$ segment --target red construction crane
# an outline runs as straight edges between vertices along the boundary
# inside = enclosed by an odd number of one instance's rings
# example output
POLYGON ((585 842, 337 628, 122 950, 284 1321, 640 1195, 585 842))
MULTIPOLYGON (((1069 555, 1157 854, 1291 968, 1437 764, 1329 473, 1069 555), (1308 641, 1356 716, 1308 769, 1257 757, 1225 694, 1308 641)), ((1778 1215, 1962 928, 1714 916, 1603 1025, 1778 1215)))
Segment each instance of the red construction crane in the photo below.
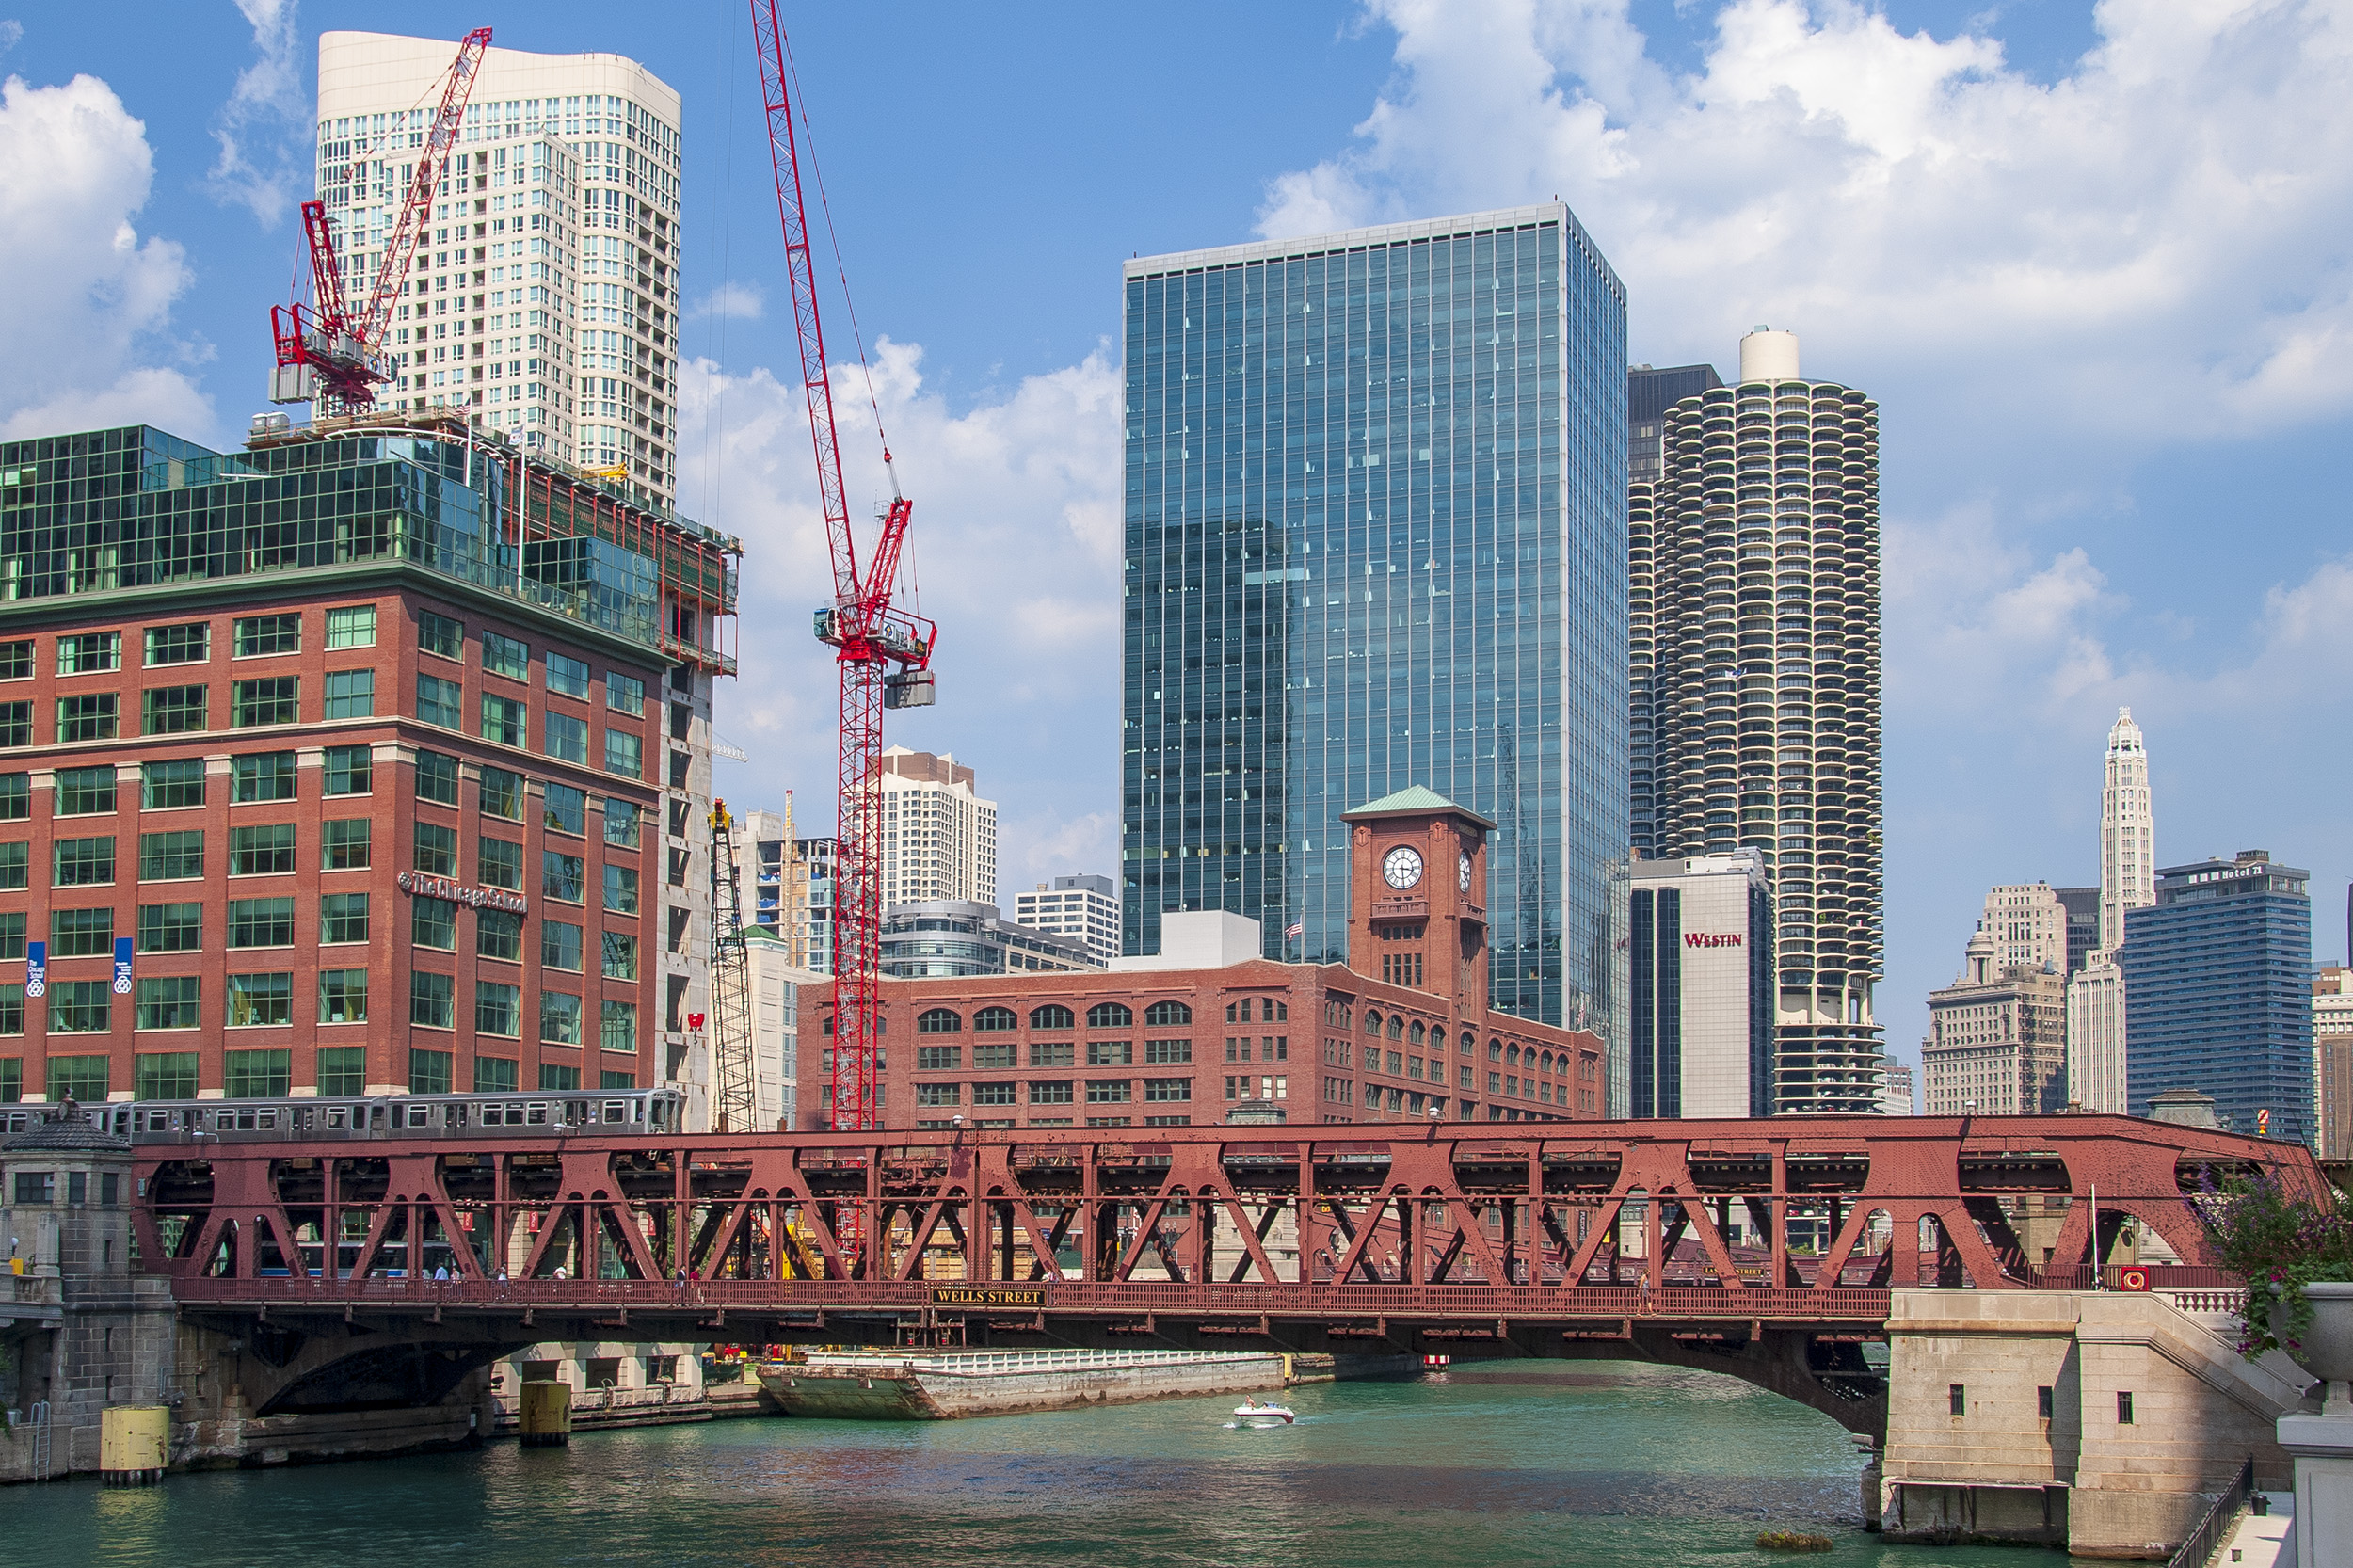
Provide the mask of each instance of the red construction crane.
MULTIPOLYGON (((410 257, 427 222, 448 154, 460 131, 464 110, 492 32, 488 26, 467 34, 440 85, 439 105, 420 150, 398 218, 388 237, 378 270, 357 310, 347 299, 324 201, 303 202, 301 213, 312 269, 312 305, 273 306, 271 315, 276 355, 270 395, 275 402, 317 401, 329 413, 358 412, 374 406, 376 385, 392 376, 384 344, 394 298, 404 287, 410 257)), ((364 160, 354 166, 353 184, 361 184, 364 160)))
POLYGON ((817 473, 834 574, 833 603, 816 612, 815 635, 836 648, 840 683, 838 772, 839 842, 835 885, 835 1028, 830 1103, 833 1128, 845 1130, 878 1129, 879 993, 882 709, 931 705, 936 692, 930 664, 936 634, 933 622, 895 608, 890 600, 913 504, 899 493, 887 442, 882 456, 894 491, 864 572, 860 572, 841 472, 793 123, 790 60, 774 0, 750 0, 817 473))

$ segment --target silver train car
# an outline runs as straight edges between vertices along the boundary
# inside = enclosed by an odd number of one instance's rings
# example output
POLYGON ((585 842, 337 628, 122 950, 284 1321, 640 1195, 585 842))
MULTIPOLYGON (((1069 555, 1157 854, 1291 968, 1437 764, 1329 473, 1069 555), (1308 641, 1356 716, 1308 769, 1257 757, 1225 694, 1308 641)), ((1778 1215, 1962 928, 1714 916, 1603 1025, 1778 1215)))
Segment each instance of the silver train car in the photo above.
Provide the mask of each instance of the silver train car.
MULTIPOLYGON (((657 1135, 681 1131, 685 1096, 676 1089, 655 1089, 471 1094, 120 1101, 79 1107, 92 1127, 130 1138, 135 1144, 192 1144, 214 1139, 248 1142, 432 1139, 476 1134, 541 1136, 559 1131, 657 1135)), ((0 1134, 25 1131, 46 1113, 45 1106, 20 1104, 0 1109, 0 1134)))

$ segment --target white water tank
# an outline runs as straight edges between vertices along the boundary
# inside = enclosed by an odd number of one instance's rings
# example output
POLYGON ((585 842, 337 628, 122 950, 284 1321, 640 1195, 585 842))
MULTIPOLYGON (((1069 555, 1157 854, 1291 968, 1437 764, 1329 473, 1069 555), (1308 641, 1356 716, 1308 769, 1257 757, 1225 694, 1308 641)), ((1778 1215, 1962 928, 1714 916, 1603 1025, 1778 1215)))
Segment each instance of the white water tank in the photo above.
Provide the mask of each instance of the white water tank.
POLYGON ((1801 378, 1798 337, 1794 333, 1760 325, 1741 339, 1739 349, 1739 381, 1774 380, 1792 380, 1801 378))

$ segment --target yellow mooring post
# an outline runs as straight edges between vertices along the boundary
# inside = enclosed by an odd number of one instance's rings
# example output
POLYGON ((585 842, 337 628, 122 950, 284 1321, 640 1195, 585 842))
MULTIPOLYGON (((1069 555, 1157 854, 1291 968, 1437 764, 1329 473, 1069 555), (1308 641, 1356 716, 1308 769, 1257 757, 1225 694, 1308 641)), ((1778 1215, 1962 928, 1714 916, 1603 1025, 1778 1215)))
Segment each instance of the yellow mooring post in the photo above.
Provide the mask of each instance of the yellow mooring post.
POLYGON ((169 1409, 162 1405, 108 1407, 102 1412, 101 1437, 101 1468, 103 1483, 112 1486, 152 1485, 161 1480, 169 1460, 169 1409))
POLYGON ((522 1383, 520 1411, 520 1443, 527 1447, 568 1446, 571 1426, 571 1386, 563 1381, 540 1380, 522 1383))

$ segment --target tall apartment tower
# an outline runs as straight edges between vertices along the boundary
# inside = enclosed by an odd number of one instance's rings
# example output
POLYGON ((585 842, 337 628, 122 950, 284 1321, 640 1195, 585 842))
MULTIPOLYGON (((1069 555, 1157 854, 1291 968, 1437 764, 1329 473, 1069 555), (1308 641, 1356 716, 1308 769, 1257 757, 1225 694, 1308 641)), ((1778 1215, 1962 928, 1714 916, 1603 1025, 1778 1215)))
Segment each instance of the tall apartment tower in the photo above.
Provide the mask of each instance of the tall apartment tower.
POLYGON ((2134 1110, 2127 1094, 2129 1009, 2124 972, 2116 955, 2124 938, 2126 913, 2155 903, 2153 818, 2148 774, 2148 756, 2142 733, 2127 709, 2121 709, 2109 733, 2105 760, 2101 816, 2101 878, 2098 889, 2074 889, 2071 910, 2080 911, 2086 892, 2096 895, 2096 944, 2071 972, 2068 994, 2069 1098, 2086 1110, 2130 1114, 2134 1110))
POLYGON ((876 781, 883 800, 882 904, 886 912, 904 904, 946 900, 995 904, 997 901, 998 840, 997 802, 977 796, 975 770, 947 755, 936 755, 895 745, 884 751, 876 781))
POLYGON ((1609 950, 1607 868, 1626 845, 1625 290, 1568 207, 1551 204, 1134 260, 1125 264, 1125 696, 1123 709, 1123 952, 1157 953, 1163 911, 1227 911, 1259 920, 1267 955, 1342 962, 1349 905, 1347 807, 1419 783, 1492 819, 1489 957, 1496 1007, 1544 1023, 1607 1028, 1609 950))
POLYGON ((1661 369, 1638 364, 1628 374, 1629 434, 1628 530, 1629 648, 1629 842, 1637 858, 1657 854, 1655 738, 1656 588, 1657 497, 1663 472, 1667 415, 1681 400, 1723 386, 1712 364, 1696 364, 1661 369))
MULTIPOLYGON (((690 1015, 709 1012, 712 682, 735 669, 723 646, 733 615, 735 570, 698 560, 713 552, 740 556, 739 543, 676 516, 678 329, 680 302, 681 99, 639 63, 613 54, 541 55, 491 47, 484 56, 441 189, 392 315, 394 381, 382 399, 388 412, 454 408, 520 449, 532 517, 552 479, 602 490, 662 524, 612 541, 657 553, 664 582, 661 646, 679 659, 661 683, 662 740, 648 749, 648 767, 664 789, 660 1021, 666 1078, 681 1071, 690 1015), (696 594, 667 591, 691 578, 696 594), (674 548, 672 529, 696 541, 674 548)), ((318 185, 352 291, 375 278, 455 41, 335 30, 319 39, 318 185)))
POLYGON ((1741 340, 1739 382, 1685 397, 1668 412, 1651 523, 1653 855, 1671 857, 1725 854, 1744 844, 1762 852, 1777 914, 1775 1112, 1870 1112, 1878 1109, 1881 1050, 1872 995, 1882 967, 1880 556, 1877 405, 1856 389, 1801 378, 1795 335, 1760 328, 1741 340))
POLYGON ((1059 876, 1016 896, 1015 920, 1021 925, 1083 941, 1097 962, 1107 965, 1120 954, 1120 907, 1116 883, 1109 877, 1083 873, 1059 876))
MULTIPOLYGON (((491 47, 484 56, 444 182, 394 312, 390 347, 398 372, 389 408, 466 408, 532 454, 606 472, 637 500, 675 505, 682 153, 680 95, 636 62, 613 54, 540 55, 491 47)), ((430 94, 456 53, 454 41, 334 30, 319 40, 318 186, 354 293, 375 279, 435 101, 430 94)))

